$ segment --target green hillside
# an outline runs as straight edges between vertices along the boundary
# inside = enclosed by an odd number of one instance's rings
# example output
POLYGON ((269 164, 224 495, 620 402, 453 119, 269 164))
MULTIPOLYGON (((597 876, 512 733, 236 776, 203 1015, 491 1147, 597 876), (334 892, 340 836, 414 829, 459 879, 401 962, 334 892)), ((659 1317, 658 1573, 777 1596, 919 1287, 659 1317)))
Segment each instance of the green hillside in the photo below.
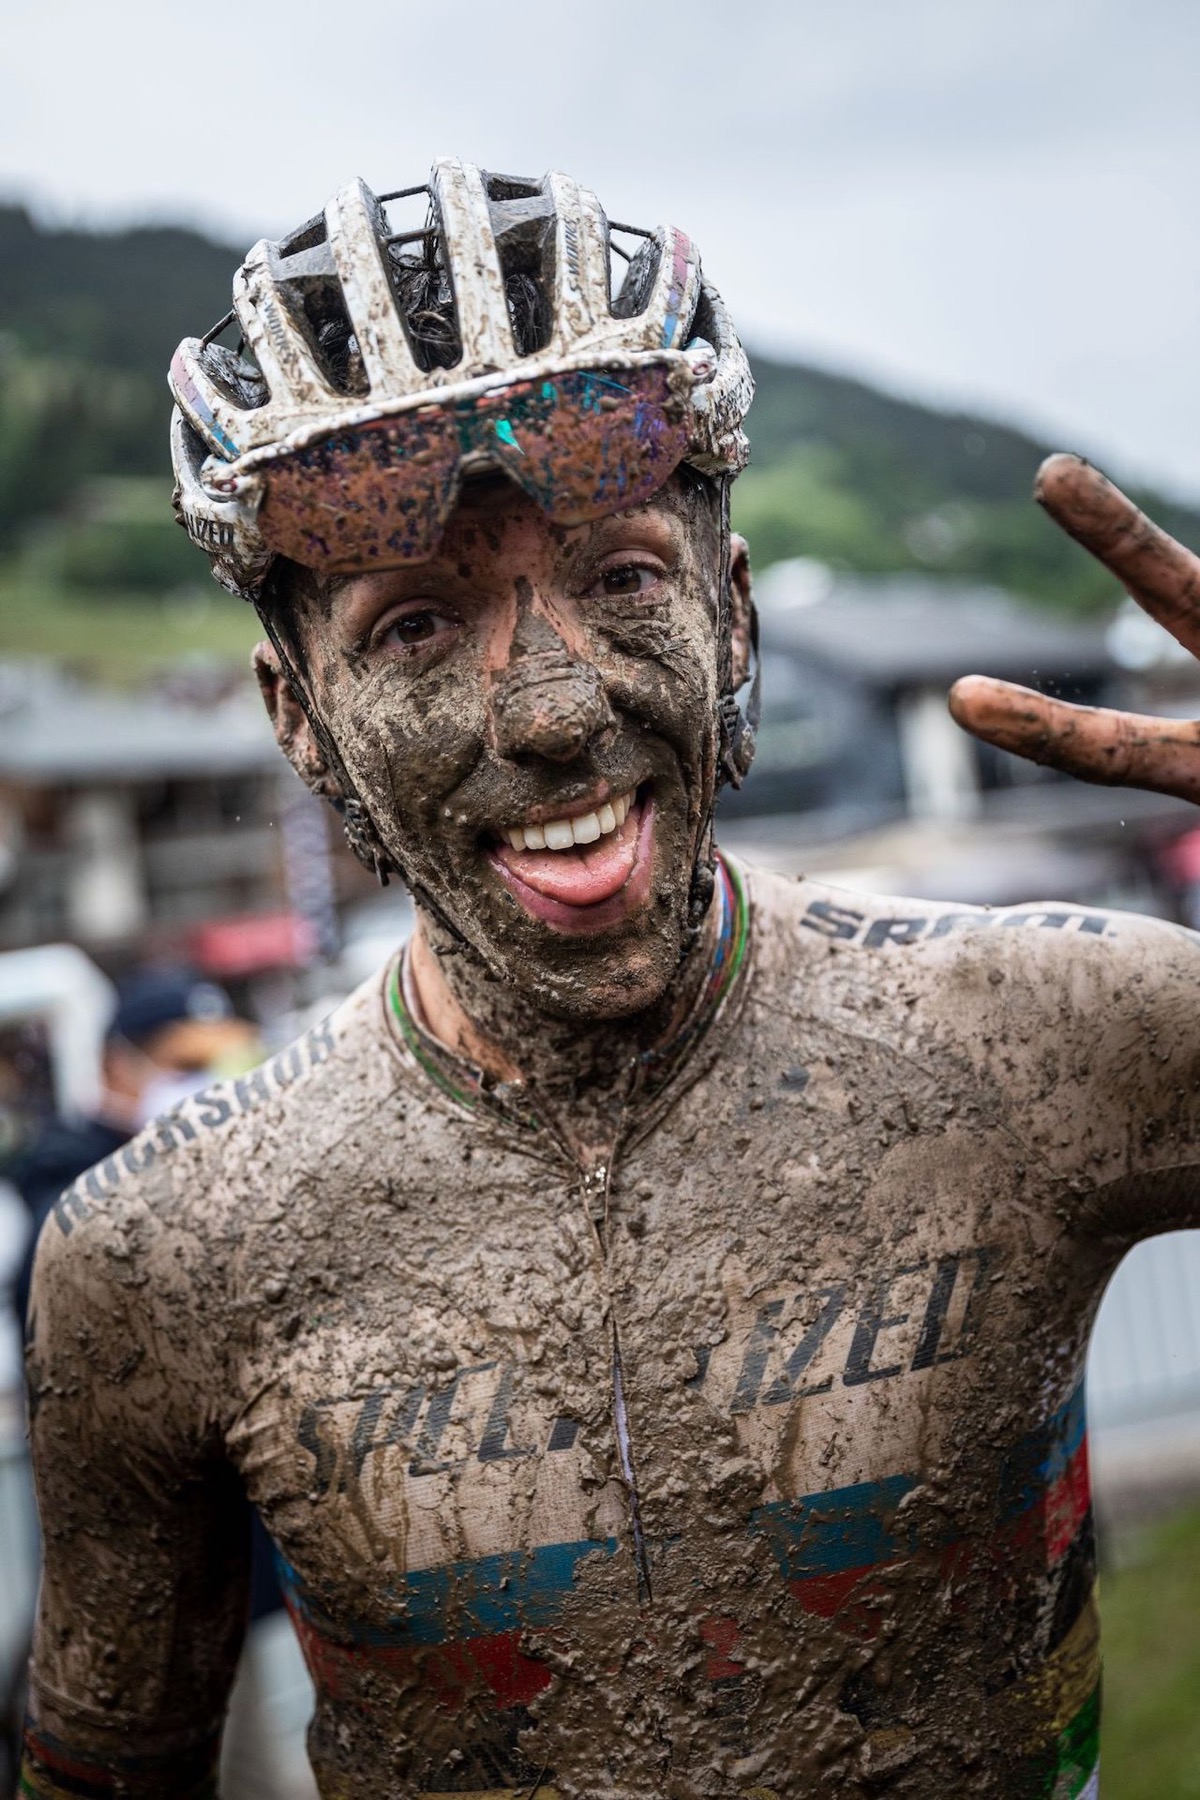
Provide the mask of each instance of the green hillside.
MULTIPOLYGON (((898 398, 855 380, 806 367, 754 358, 758 388, 749 428, 754 452, 751 467, 735 489, 735 511, 761 565, 789 556, 807 554, 846 569, 868 572, 920 569, 990 581, 1060 607, 1083 611, 1112 604, 1113 579, 1054 526, 1029 499, 1036 466, 1050 450, 1080 448, 1067 442, 1043 443, 1018 430, 967 414, 950 414, 898 398)), ((1184 508, 1146 490, 1133 490, 1162 525, 1184 540, 1200 545, 1200 510, 1184 508)))
MULTIPOLYGON (((91 604, 99 610, 148 606, 207 580, 202 560, 169 520, 165 370, 176 341, 215 322, 227 308, 236 251, 182 228, 157 227, 106 233, 41 227, 19 206, 0 209, 0 641, 10 647, 33 647, 20 620, 38 620, 38 648, 54 640, 56 614, 91 604)), ((736 489, 736 522, 750 537, 758 565, 801 553, 861 572, 919 568, 997 582, 1064 608, 1085 609, 1110 603, 1113 584, 1028 501, 1033 472, 1048 447, 1011 428, 914 404, 843 376, 756 357, 758 395, 750 422, 755 461, 736 489)), ((1177 534, 1200 544, 1200 515, 1145 494, 1144 499, 1177 534)))

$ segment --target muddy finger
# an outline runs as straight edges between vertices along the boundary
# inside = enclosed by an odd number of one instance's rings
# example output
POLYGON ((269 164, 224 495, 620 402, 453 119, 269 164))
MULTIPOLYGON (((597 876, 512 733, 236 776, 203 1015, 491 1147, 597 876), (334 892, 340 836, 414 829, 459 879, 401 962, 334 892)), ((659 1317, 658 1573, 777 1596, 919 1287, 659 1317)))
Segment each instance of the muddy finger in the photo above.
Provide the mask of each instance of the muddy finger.
POLYGON ((1200 723, 1072 705, 1014 684, 987 677, 973 676, 957 681, 949 697, 950 710, 958 723, 987 742, 1043 765, 1055 767, 1084 781, 1105 785, 1137 787, 1200 801, 1200 723))
POLYGON ((1079 457, 1062 453, 1049 457, 1039 468, 1034 491, 1036 499, 1059 525, 1109 568, 1139 603, 1194 655, 1200 656, 1200 558, 1161 529, 1097 469, 1079 457))

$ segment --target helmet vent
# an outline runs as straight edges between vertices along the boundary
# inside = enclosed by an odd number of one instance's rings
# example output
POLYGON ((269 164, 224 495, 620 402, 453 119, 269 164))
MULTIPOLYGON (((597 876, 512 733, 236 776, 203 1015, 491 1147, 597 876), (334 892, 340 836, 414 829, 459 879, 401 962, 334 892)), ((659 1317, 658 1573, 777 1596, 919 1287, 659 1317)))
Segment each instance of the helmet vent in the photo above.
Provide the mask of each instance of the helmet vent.
POLYGON ((686 342, 690 338, 703 338, 714 344, 718 343, 722 336, 722 330, 714 314, 707 290, 702 288, 693 317, 682 341, 686 342))
POLYGON ((489 202, 500 203, 516 200, 539 198, 542 193, 542 184, 540 180, 506 176, 498 174, 488 174, 484 177, 489 202))
POLYGON ((428 186, 404 190, 380 198, 380 205, 387 231, 389 243, 412 241, 417 234, 430 227, 430 203, 428 186))
POLYGON ((431 204, 429 185, 425 184, 379 197, 388 231, 387 254, 400 317, 416 364, 423 372, 455 366, 461 359, 462 350, 453 303, 453 291, 443 260, 438 218, 431 204))
POLYGON ((267 386, 259 370, 244 347, 236 351, 214 341, 204 349, 203 366, 206 373, 233 404, 246 409, 255 409, 265 404, 269 398, 267 386))
POLYGON ((543 350, 550 341, 552 330, 551 313, 544 290, 533 273, 518 270, 505 273, 505 296, 517 354, 529 356, 543 350))
POLYGON ((315 216, 278 242, 277 253, 282 259, 314 248, 326 242, 327 232, 325 217, 323 213, 315 216))
POLYGON ((326 378, 337 391, 350 396, 363 396, 369 392, 369 383, 340 287, 335 281, 307 285, 301 302, 309 341, 326 378))
MULTIPOLYGON (((615 318, 631 318, 644 312, 649 302, 658 272, 662 251, 658 239, 647 235, 637 251, 630 257, 621 286, 612 303, 612 313, 615 318)), ((615 229, 627 230, 627 226, 615 229)))
POLYGON ((544 349, 550 341, 554 323, 548 295, 554 250, 554 215, 552 202, 539 183, 521 183, 506 177, 488 177, 490 219, 504 279, 505 294, 516 353, 526 357, 544 349))
POLYGON ((441 259, 439 238, 433 233, 425 241, 424 253, 415 256, 392 247, 389 252, 401 317, 417 366, 426 372, 436 368, 452 368, 461 360, 462 352, 450 280, 441 259))

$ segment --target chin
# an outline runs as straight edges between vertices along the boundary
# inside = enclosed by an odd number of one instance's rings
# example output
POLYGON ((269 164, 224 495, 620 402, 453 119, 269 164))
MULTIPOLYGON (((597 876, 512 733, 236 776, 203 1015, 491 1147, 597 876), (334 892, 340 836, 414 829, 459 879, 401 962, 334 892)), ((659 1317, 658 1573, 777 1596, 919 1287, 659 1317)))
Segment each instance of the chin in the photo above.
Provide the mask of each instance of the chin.
MULTIPOLYGON (((640 779, 579 785, 561 820, 545 820, 549 805, 460 839, 427 889, 473 949, 493 980, 545 1016, 580 1024, 628 1019, 658 1006, 675 980, 688 938, 688 913, 695 848, 690 824, 695 812, 676 766, 663 758, 657 770, 640 779), (566 830, 566 843, 548 841, 559 830, 566 830), (571 837, 578 824, 588 835, 571 837)), ((485 989, 475 993, 476 1005, 488 1006, 485 989)))
POLYGON ((508 947, 501 958, 489 959, 504 979, 541 1012, 562 1021, 581 1024, 628 1019, 654 1008, 666 995, 679 964, 683 943, 683 930, 666 933, 655 932, 653 946, 645 943, 600 945, 593 941, 574 942, 565 956, 560 942, 552 959, 532 952, 514 957, 508 947))

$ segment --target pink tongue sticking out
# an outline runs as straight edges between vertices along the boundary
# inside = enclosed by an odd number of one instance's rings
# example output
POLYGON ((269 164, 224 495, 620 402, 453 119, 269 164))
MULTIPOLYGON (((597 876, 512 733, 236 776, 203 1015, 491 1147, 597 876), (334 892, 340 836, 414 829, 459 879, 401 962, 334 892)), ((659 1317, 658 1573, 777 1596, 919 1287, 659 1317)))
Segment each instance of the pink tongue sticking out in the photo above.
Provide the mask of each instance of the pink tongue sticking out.
POLYGON ((523 883, 545 897, 566 905, 589 906, 609 899, 624 886, 636 864, 641 807, 634 804, 622 825, 595 843, 561 851, 516 850, 504 843, 493 852, 500 862, 523 883))

